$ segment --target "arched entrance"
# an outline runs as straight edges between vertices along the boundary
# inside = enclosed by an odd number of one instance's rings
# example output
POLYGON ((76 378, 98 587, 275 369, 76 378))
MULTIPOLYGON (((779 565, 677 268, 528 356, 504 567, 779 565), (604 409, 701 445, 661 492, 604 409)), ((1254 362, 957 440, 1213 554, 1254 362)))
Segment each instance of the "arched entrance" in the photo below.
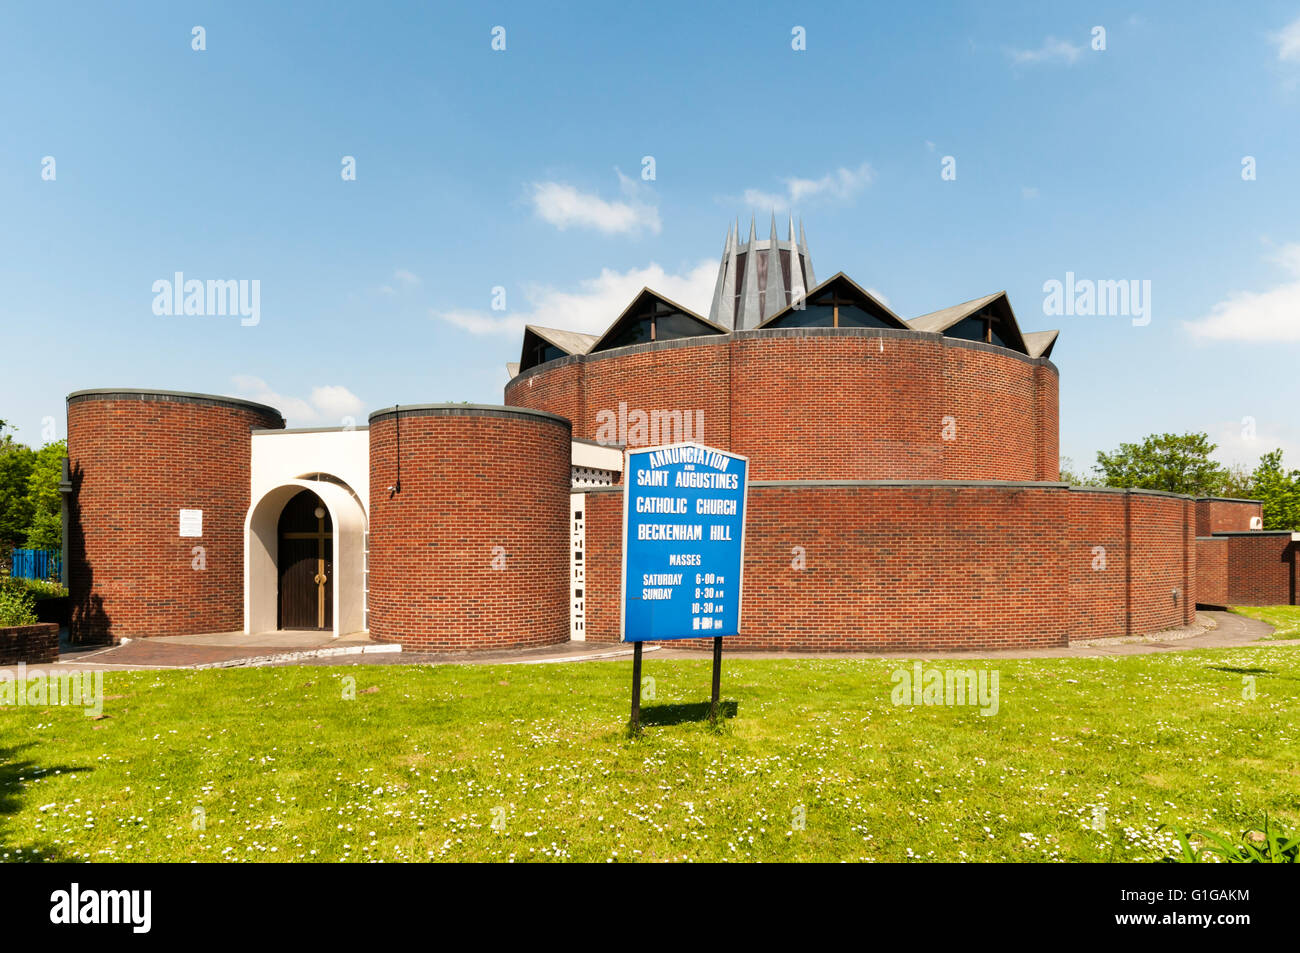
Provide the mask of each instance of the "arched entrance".
POLYGON ((333 629, 333 523, 329 511, 318 495, 310 490, 301 490, 285 504, 277 524, 278 553, 277 558, 278 596, 277 629, 333 629))
POLYGON ((249 634, 270 632, 280 629, 321 629, 335 636, 365 631, 366 513, 359 497, 345 484, 326 480, 292 479, 271 488, 253 501, 245 522, 245 608, 244 631, 249 634))

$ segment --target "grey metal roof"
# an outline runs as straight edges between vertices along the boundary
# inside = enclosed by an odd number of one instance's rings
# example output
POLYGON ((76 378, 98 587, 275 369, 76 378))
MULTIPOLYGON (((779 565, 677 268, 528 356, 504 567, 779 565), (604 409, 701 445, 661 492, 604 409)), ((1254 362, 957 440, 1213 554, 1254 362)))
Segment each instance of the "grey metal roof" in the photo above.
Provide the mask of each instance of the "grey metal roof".
POLYGON ((913 318, 908 320, 908 325, 916 330, 938 332, 943 332, 995 300, 1000 296, 1004 296, 1006 292, 997 292, 979 298, 913 318))
POLYGON ((688 308, 647 287, 643 287, 623 311, 606 329, 599 337, 594 340, 584 353, 590 353, 599 349, 602 342, 611 334, 636 306, 648 296, 681 312, 722 334, 728 333, 728 329, 708 319, 688 308))
MULTIPOLYGON (((842 272, 837 273, 808 291, 804 300, 805 305, 824 289, 835 283, 845 283, 856 293, 880 309, 890 318, 894 321, 899 329, 909 329, 909 323, 896 314, 885 304, 842 272)), ((793 302, 757 326, 763 328, 794 310, 796 304, 793 302)))
POLYGON ((909 321, 910 326, 918 330, 943 333, 967 317, 988 306, 1000 304, 1005 311, 1005 315, 1015 339, 1019 340, 1020 348, 1023 353, 1030 354, 1029 348, 1008 297, 1004 290, 992 294, 920 316, 909 321))
POLYGON ((595 335, 572 331, 543 327, 529 324, 525 326, 525 333, 530 331, 568 354, 578 354, 587 353, 599 337, 595 335))

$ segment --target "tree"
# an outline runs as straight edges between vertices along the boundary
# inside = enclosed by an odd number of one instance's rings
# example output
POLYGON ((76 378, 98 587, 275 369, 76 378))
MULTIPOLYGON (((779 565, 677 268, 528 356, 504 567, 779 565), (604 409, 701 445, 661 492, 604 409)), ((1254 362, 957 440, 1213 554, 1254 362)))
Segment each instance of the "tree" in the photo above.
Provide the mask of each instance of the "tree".
POLYGON ((1216 447, 1205 433, 1188 433, 1183 435, 1168 434, 1150 435, 1140 444, 1123 443, 1114 453, 1098 452, 1098 465, 1106 486, 1149 489, 1199 496, 1217 495, 1224 480, 1224 470, 1209 457, 1216 447))
POLYGON ((62 523, 59 485, 62 474, 62 460, 66 453, 66 441, 54 441, 35 451, 13 439, 11 434, 5 433, 6 425, 0 420, 0 548, 7 550, 17 545, 33 548, 58 550, 62 543, 62 523))
POLYGON ((7 426, 4 421, 0 421, 0 546, 7 548, 24 540, 33 515, 29 495, 29 478, 32 470, 33 452, 26 446, 13 440, 11 435, 3 432, 7 426))
POLYGON ((1098 486, 1103 484, 1095 468, 1087 474, 1075 470, 1072 457, 1062 456, 1059 460, 1059 481, 1075 486, 1098 486))
POLYGON ((62 528, 61 497, 59 486, 62 476, 62 461, 66 454, 66 441, 61 440, 47 444, 33 453, 31 472, 28 477, 27 498, 32 515, 27 531, 25 544, 27 548, 54 550, 60 549, 62 544, 62 528))
POLYGON ((1223 470, 1218 495, 1236 499, 1254 499, 1254 474, 1241 464, 1236 464, 1223 470))
POLYGON ((1267 530, 1300 530, 1300 470, 1284 471, 1282 464, 1282 449, 1276 449, 1262 457, 1253 474, 1253 497, 1262 501, 1263 527, 1267 530))

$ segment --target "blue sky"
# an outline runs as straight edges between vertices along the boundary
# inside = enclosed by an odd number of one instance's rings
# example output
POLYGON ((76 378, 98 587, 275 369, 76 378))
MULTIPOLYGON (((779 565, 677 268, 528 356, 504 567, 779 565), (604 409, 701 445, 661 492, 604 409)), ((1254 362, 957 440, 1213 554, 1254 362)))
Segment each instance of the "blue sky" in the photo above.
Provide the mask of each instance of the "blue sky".
POLYGON ((695 3, 649 5, 208 4, 8 5, 0 14, 0 266, 5 378, 0 413, 36 444, 48 416, 63 436, 64 395, 87 386, 137 386, 244 395, 277 403, 295 425, 330 425, 390 404, 459 400, 498 404, 524 321, 590 330, 603 328, 644 283, 705 311, 728 222, 757 213, 764 237, 772 210, 802 218, 819 278, 843 270, 906 318, 1005 288, 1026 331, 1060 327, 1062 453, 1087 466, 1096 452, 1155 431, 1209 430, 1228 461, 1250 462, 1277 445, 1300 467, 1300 4, 997 4, 749 6, 744 17, 695 3), (1069 272, 1086 279, 1151 281, 1151 323, 1138 327, 1126 316, 1044 315, 1044 283, 1069 272), (188 278, 260 281, 260 319, 154 314, 154 283, 179 271, 188 278), (342 179, 343 156, 355 156, 356 180, 342 179), (505 27, 505 51, 492 50, 493 27, 505 27), (495 287, 505 288, 507 310, 491 310, 495 287), (806 50, 792 50, 793 27, 805 28, 806 50), (643 156, 655 157, 655 180, 642 179, 643 156), (956 178, 941 178, 943 157, 955 158, 956 178), (1105 27, 1105 50, 1093 50, 1095 26, 1105 27), (1245 156, 1254 157, 1256 178, 1242 179, 1245 156))

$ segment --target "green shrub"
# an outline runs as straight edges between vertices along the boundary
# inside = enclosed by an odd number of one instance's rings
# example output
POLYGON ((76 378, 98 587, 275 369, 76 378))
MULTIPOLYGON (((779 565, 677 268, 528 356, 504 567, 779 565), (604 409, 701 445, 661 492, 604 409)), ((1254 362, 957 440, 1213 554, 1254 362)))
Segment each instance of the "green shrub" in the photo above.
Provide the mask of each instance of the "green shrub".
POLYGON ((35 599, 25 586, 11 584, 20 580, 5 580, 5 584, 0 586, 0 626, 19 626, 36 624, 38 620, 35 610, 35 599))
POLYGON ((69 593, 67 588, 55 581, 23 579, 22 582, 26 591, 38 600, 66 597, 69 593))

